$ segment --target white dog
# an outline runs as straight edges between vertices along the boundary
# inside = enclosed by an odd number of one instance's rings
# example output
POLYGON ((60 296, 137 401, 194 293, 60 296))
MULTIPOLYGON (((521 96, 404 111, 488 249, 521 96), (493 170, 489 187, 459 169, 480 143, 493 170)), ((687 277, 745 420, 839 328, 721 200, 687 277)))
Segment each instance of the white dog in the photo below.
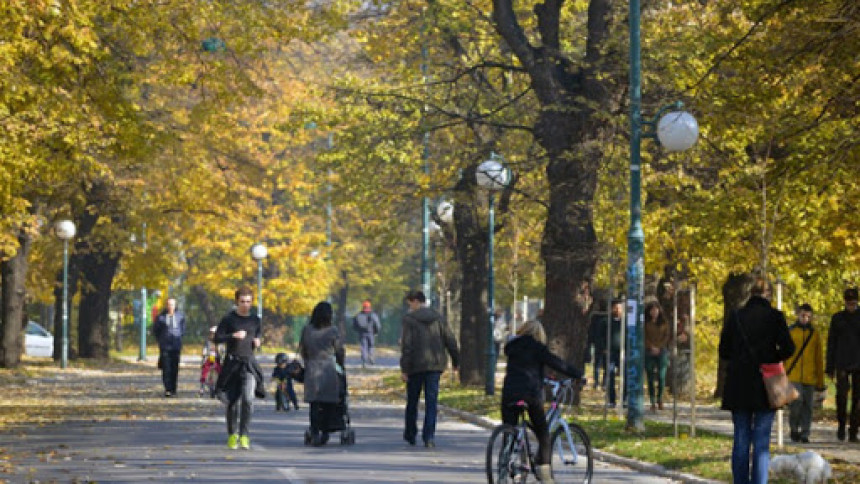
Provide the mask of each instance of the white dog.
POLYGON ((770 472, 775 476, 788 477, 794 477, 797 483, 804 484, 811 484, 826 483, 831 476, 831 468, 829 464, 823 457, 816 453, 811 451, 807 451, 800 454, 792 455, 782 455, 774 456, 771 460, 769 468, 770 472))

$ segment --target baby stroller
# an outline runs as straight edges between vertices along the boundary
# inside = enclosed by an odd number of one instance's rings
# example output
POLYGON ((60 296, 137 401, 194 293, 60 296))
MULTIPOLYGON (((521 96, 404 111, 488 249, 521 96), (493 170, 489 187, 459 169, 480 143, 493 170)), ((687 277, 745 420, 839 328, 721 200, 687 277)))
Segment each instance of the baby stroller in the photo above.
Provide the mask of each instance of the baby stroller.
MULTIPOLYGON (((344 372, 340 369, 339 374, 341 385, 341 391, 339 396, 339 400, 327 420, 323 422, 324 428, 319 429, 326 433, 340 432, 340 443, 343 445, 353 445, 355 442, 355 433, 350 424, 350 418, 348 410, 348 390, 346 376, 344 372)), ((304 445, 313 445, 313 439, 311 430, 309 427, 304 434, 304 445)))

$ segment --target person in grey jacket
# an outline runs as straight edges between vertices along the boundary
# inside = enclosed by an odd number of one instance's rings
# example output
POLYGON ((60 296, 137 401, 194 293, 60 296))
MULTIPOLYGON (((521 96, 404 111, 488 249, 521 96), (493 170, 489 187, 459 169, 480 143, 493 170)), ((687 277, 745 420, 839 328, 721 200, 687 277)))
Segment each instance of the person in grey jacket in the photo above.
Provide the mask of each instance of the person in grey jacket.
POLYGON ((378 315, 372 311, 371 301, 365 299, 362 304, 362 310, 353 319, 353 327, 358 335, 360 344, 362 367, 367 364, 374 365, 373 353, 375 336, 378 334, 381 328, 381 323, 378 315))
POLYGON ((345 390, 342 375, 345 355, 341 337, 337 327, 332 325, 333 309, 329 302, 320 302, 314 308, 309 321, 302 331, 299 350, 305 364, 304 383, 304 401, 310 404, 310 420, 311 442, 314 446, 324 445, 328 440, 327 424, 335 413, 342 394, 345 390))
POLYGON ((422 291, 411 291, 405 296, 409 311, 403 318, 402 327, 400 366, 403 380, 407 385, 407 402, 405 416, 405 427, 403 438, 411 445, 415 445, 417 433, 417 405, 423 387, 425 402, 424 421, 422 431, 422 439, 426 447, 435 447, 435 434, 439 383, 441 375, 448 365, 448 354, 451 358, 453 370, 456 371, 459 365, 459 352, 457 342, 450 328, 437 311, 425 305, 426 298, 422 291))
POLYGON ((185 330, 185 315, 177 309, 177 300, 171 297, 167 299, 166 309, 157 317, 153 325, 153 332, 159 345, 159 366, 162 371, 162 378, 165 397, 173 397, 176 393, 182 345, 182 340, 185 330))

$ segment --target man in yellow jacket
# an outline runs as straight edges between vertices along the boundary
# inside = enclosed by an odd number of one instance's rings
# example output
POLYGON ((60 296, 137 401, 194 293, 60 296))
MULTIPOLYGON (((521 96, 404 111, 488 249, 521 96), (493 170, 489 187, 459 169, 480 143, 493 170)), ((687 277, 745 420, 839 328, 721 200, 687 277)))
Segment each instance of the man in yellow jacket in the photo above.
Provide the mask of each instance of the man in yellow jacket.
POLYGON ((785 362, 789 380, 795 385, 801 397, 791 403, 789 415, 790 437, 793 442, 808 443, 813 410, 813 399, 815 391, 824 391, 824 356, 819 332, 811 325, 813 310, 811 306, 806 303, 798 307, 797 314, 797 321, 788 328, 795 346, 795 353, 785 362))

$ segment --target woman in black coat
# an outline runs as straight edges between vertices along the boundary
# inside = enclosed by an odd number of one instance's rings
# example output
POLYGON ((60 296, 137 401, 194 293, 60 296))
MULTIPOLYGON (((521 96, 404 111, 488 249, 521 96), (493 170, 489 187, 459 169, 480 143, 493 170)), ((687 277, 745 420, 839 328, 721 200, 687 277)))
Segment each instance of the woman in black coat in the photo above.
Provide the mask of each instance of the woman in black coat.
POLYGON ((550 467, 551 459, 550 437, 543 405, 544 365, 578 380, 582 375, 582 371, 551 353, 546 344, 546 336, 541 322, 529 321, 519 328, 517 335, 505 345, 504 351, 507 358, 506 373, 503 385, 501 414, 504 423, 517 426, 520 410, 515 404, 520 400, 525 401, 528 407, 529 418, 539 445, 538 454, 537 476, 542 483, 551 484, 552 480, 550 467))
POLYGON ((790 357, 794 350, 794 344, 790 336, 783 313, 771 307, 769 300, 771 289, 770 283, 764 277, 756 277, 750 291, 751 297, 744 307, 730 314, 723 327, 719 345, 719 357, 729 362, 722 403, 722 409, 731 411, 734 427, 734 438, 732 456, 732 474, 734 484, 766 484, 768 474, 770 433, 775 411, 770 408, 760 368, 761 363, 778 363, 790 357), (752 464, 750 468, 750 446, 753 453, 752 464))

